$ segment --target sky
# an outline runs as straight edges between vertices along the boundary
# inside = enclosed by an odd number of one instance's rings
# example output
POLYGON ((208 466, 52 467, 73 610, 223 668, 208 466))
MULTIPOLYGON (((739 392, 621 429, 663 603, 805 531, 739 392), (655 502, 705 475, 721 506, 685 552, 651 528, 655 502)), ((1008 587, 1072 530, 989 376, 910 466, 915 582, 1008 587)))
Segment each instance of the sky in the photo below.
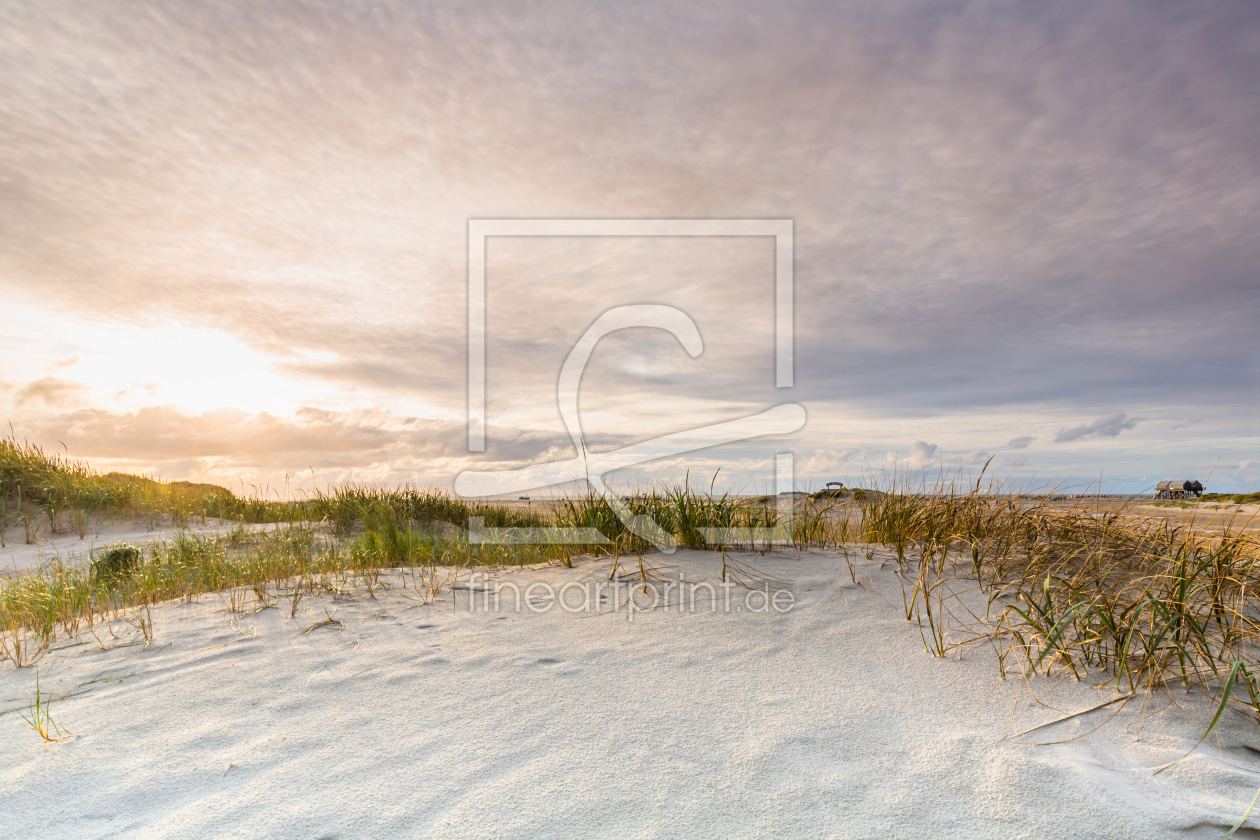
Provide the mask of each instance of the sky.
POLYGON ((557 404, 557 379, 568 352, 601 314, 616 305, 661 304, 682 309, 700 331, 704 351, 694 358, 666 331, 638 328, 610 334, 598 344, 581 381, 581 421, 588 450, 600 453, 795 402, 808 414, 800 431, 664 458, 610 476, 620 487, 681 478, 754 493, 770 485, 776 453, 791 453, 798 487, 886 478, 986 473, 1016 485, 1140 493, 1164 478, 1198 478, 1212 490, 1255 489, 1260 472, 1260 8, 1254 3, 847 2, 719 3, 21 2, 0 1, 0 417, 16 436, 108 469, 219 483, 239 491, 286 495, 342 482, 450 487, 460 471, 512 468, 576 457, 557 404), (486 451, 468 451, 468 226, 471 219, 790 219, 794 227, 794 386, 775 387, 774 240, 764 237, 492 237, 486 241, 486 451))

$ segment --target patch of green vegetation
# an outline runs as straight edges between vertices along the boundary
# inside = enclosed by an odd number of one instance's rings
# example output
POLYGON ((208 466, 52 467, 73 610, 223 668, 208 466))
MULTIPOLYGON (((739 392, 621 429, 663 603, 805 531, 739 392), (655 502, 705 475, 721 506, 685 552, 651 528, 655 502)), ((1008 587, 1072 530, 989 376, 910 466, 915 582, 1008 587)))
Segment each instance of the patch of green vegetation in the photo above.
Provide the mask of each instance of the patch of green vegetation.
POLYGON ((881 495, 881 491, 859 488, 822 489, 820 490, 812 494, 812 498, 817 501, 836 500, 851 500, 862 503, 874 500, 881 495))
POLYGON ((104 550, 94 557, 90 565, 90 574, 92 579, 99 580, 118 578, 132 574, 139 566, 143 555, 139 548, 129 545, 115 545, 104 550))
POLYGON ((1233 494, 1207 493, 1202 496, 1203 501, 1211 501, 1221 503, 1246 504, 1260 504, 1260 492, 1246 494, 1233 494))

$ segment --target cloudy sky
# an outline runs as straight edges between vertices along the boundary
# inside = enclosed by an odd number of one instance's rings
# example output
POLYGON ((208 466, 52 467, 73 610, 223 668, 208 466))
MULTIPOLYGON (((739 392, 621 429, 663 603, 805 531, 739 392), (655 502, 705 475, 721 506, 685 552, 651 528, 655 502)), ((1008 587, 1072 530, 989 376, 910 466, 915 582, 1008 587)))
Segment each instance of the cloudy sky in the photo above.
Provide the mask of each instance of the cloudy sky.
POLYGON ((857 481, 865 472, 974 469, 991 455, 996 474, 1137 492, 1167 477, 1196 477, 1218 490, 1255 486, 1260 473, 1260 8, 1254 3, 891 2, 706 4, 322 2, 119 3, 0 2, 0 415, 16 434, 108 468, 272 489, 348 480, 449 486, 459 470, 518 466, 575 456, 557 407, 556 378, 570 348, 605 309, 638 302, 673 305, 695 320, 705 351, 693 359, 669 333, 639 328, 601 341, 581 383, 582 422, 591 451, 604 451, 795 401, 809 413, 801 432, 662 460, 615 476, 622 484, 721 469, 733 489, 764 486, 776 452, 794 452, 798 482, 857 481), (764 238, 490 238, 487 261, 487 451, 467 452, 467 221, 516 218, 790 218, 795 230, 795 387, 774 388, 774 241, 764 238))

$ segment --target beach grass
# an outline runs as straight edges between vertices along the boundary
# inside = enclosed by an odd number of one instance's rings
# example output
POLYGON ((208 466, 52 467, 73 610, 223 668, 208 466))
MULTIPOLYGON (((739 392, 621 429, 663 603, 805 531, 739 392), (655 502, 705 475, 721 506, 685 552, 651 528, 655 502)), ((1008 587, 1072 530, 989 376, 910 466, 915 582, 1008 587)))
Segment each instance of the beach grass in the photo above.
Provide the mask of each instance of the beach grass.
POLYGON ((0 442, 0 493, 6 525, 39 520, 51 527, 80 511, 107 517, 162 518, 176 525, 211 518, 233 524, 229 532, 209 537, 185 531, 145 546, 110 546, 89 568, 55 559, 0 585, 0 660, 21 668, 36 662, 56 639, 109 632, 121 621, 149 637, 148 611, 155 603, 225 592, 232 610, 263 609, 284 601, 295 615, 302 598, 322 592, 376 595, 385 569, 404 569, 412 597, 433 601, 465 568, 558 562, 566 565, 576 553, 636 555, 643 585, 650 583, 641 556, 653 547, 640 528, 629 529, 624 517, 649 517, 670 545, 715 551, 724 573, 755 586, 759 576, 737 551, 834 549, 843 553, 854 581, 860 545, 889 547, 896 559, 905 619, 918 628, 928 654, 954 657, 982 644, 995 650, 1002 674, 1100 676, 1121 693, 1181 686, 1218 696, 1230 688, 1230 704, 1260 718, 1260 618, 1260 545, 1255 532, 1234 521, 1213 532, 1082 499, 1064 506, 1043 495, 1004 493, 1000 482, 959 481, 957 475, 914 486, 895 476, 866 490, 775 498, 699 492, 686 483, 652 488, 614 499, 587 493, 528 508, 465 500, 431 489, 339 486, 291 502, 240 497, 212 485, 168 484, 132 476, 94 474, 87 466, 11 440, 0 442), (608 545, 485 544, 468 538, 469 520, 480 517, 488 527, 592 527, 608 538, 608 545), (963 608, 958 592, 977 589, 985 595, 985 611, 963 608), (789 539, 770 540, 775 527, 789 524, 789 539), (705 534, 745 534, 716 543, 705 534))
POLYGON ((45 750, 50 743, 55 744, 67 739, 78 737, 54 719, 51 710, 51 705, 55 697, 43 689, 43 677, 36 671, 34 700, 26 710, 19 709, 18 713, 27 728, 37 733, 43 739, 45 750))

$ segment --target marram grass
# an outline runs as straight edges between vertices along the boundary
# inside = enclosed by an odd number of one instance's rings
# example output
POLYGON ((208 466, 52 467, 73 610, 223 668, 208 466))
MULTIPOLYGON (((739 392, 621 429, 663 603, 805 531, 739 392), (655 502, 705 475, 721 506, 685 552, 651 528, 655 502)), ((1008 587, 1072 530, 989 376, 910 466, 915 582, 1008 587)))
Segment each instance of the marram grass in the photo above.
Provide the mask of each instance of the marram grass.
MULTIPOLYGON (((1180 685, 1206 692, 1252 715, 1260 711, 1258 639, 1260 552, 1255 533, 1236 523, 1211 533, 1081 501, 1074 506, 998 494, 975 483, 960 493, 952 481, 932 487, 889 487, 857 498, 824 493, 798 502, 792 522, 793 549, 835 548, 851 559, 861 545, 886 545, 896 554, 906 620, 919 627, 927 652, 946 657, 978 644, 992 645, 1003 673, 1102 675, 1123 692, 1180 685), (980 587, 989 609, 981 616, 960 608, 955 591, 980 587)), ((452 571, 471 566, 563 562, 576 552, 641 553, 650 546, 625 528, 610 501, 591 495, 526 509, 466 502, 437 491, 343 486, 292 503, 245 498, 208 485, 173 485, 130 476, 99 476, 84 466, 8 440, 0 443, 0 527, 12 528, 23 519, 55 528, 77 511, 108 517, 160 517, 177 524, 211 517, 239 524, 229 535, 211 538, 185 534, 143 548, 142 560, 124 573, 98 574, 56 561, 0 585, 0 659, 20 668, 37 661, 56 639, 108 631, 123 620, 149 638, 151 605, 210 592, 226 592, 232 609, 246 610, 287 602, 294 614, 303 596, 323 591, 376 594, 383 569, 406 569, 418 597, 431 600, 452 582, 452 571), (483 545, 467 539, 469 517, 482 517, 488 527, 560 526, 597 528, 613 546, 483 545), (280 523, 263 532, 242 527, 255 523, 280 523)), ((638 492, 619 501, 631 514, 651 516, 679 547, 720 551, 731 546, 708 545, 701 529, 772 528, 780 517, 771 501, 695 492, 685 486, 638 492)))

